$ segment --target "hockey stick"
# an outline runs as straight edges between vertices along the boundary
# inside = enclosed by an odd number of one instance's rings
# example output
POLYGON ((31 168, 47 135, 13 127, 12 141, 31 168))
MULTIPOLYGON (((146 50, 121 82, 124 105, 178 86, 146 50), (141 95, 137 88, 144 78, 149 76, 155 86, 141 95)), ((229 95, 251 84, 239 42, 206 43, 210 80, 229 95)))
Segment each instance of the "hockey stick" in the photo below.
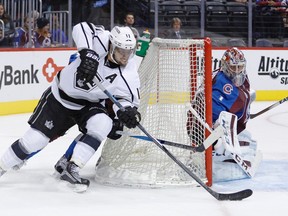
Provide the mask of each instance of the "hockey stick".
MULTIPOLYGON (((190 170, 180 161, 169 151, 156 139, 146 131, 146 130, 139 122, 137 126, 144 134, 145 134, 165 153, 190 176, 210 194, 215 198, 218 200, 241 200, 246 198, 252 195, 253 191, 251 189, 247 189, 233 193, 219 193, 213 190, 208 186, 195 174, 190 170)), ((94 77, 94 81, 98 87, 102 90, 113 103, 121 109, 125 109, 113 95, 107 90, 105 88, 96 77, 94 77)))
POLYGON ((250 114, 250 119, 252 119, 266 112, 279 105, 287 101, 288 100, 288 96, 279 101, 275 103, 260 111, 254 114, 250 114))
MULTIPOLYGON (((231 151, 231 157, 232 155, 233 159, 246 174, 251 178, 253 175, 250 170, 250 168, 251 168, 241 156, 235 153, 232 153, 231 151)), ((211 133, 213 132, 213 130, 199 115, 190 105, 189 108, 189 109, 192 113, 203 126, 211 133)), ((203 143, 201 150, 203 150, 203 151, 210 147, 213 143, 212 144, 208 143, 205 146, 203 143)), ((199 146, 198 150, 199 150, 201 146, 199 146)), ((219 124, 219 126, 217 128, 221 126, 219 124)), ((221 121, 220 124, 222 124, 221 121)), ((224 129, 223 129, 224 131, 226 130, 224 129)), ((225 135, 225 132, 224 133, 225 135)))
MULTIPOLYGON (((184 149, 193 151, 194 152, 201 152, 202 150, 202 145, 200 146, 194 147, 194 146, 182 144, 170 141, 159 139, 157 139, 160 143, 164 145, 171 146, 184 149), (200 149, 198 148, 200 147, 200 149)), ((210 146, 224 134, 222 127, 217 127, 204 141, 204 145, 210 146)), ((130 133, 129 132, 117 131, 117 134, 122 135, 129 136, 129 137, 143 140, 148 141, 152 141, 153 143, 153 140, 147 136, 143 136, 130 133)))

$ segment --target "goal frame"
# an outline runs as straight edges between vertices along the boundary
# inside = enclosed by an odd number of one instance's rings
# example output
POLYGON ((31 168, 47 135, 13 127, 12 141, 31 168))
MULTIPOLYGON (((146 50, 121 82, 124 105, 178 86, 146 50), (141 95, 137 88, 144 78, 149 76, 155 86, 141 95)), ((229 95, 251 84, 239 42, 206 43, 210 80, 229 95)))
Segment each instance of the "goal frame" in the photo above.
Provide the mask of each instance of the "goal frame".
MULTIPOLYGON (((206 37, 204 40, 205 62, 205 85, 206 87, 204 91, 205 91, 205 95, 206 113, 206 122, 211 128, 212 126, 212 121, 213 123, 212 114, 212 43, 210 38, 206 37)), ((206 168, 207 184, 208 186, 212 186, 212 180, 213 182, 212 173, 212 146, 211 146, 205 151, 206 168)), ((210 133, 207 128, 205 130, 205 135, 206 139, 209 135, 210 133)))
MULTIPOLYGON (((203 91, 201 86, 203 86, 205 94, 199 107, 200 114, 205 115, 205 120, 209 126, 212 126, 212 51, 210 38, 185 39, 177 40, 155 38, 153 41, 156 53, 150 46, 146 54, 151 57, 144 59, 144 66, 140 65, 141 85, 144 91, 141 99, 140 108, 140 112, 147 118, 142 118, 142 124, 146 125, 147 130, 161 139, 166 138, 184 143, 187 145, 201 145, 204 139, 208 137, 210 133, 207 129, 201 127, 192 133, 200 138, 194 141, 187 133, 190 129, 184 127, 185 122, 191 121, 187 117, 186 111, 195 99, 199 88, 202 93, 203 91), (175 131, 174 125, 179 125, 175 131), (150 71, 154 74, 153 76, 149 75, 150 71), (170 117, 168 121, 167 117, 167 113, 170 117), (159 123, 154 122, 158 120, 159 115, 159 123), (177 83, 172 81, 177 79, 177 83)), ((159 155, 159 159, 155 154, 155 159, 150 158, 155 149, 149 143, 141 141, 138 146, 135 141, 125 139, 115 142, 109 140, 104 144, 101 156, 96 165, 96 174, 95 178, 98 182, 111 185, 134 186, 133 179, 135 180, 135 186, 161 187, 167 185, 186 185, 190 185, 190 178, 184 177, 182 173, 173 161, 163 157, 163 154, 159 155), (143 167, 147 160, 147 164, 153 163, 154 159, 156 163, 151 170, 151 173, 143 167), (147 150, 148 156, 146 159, 138 159, 138 154, 144 155, 147 150), (138 164, 141 173, 135 172, 138 164), (164 161, 158 164, 160 158, 164 161), (158 171, 160 175, 155 179, 156 175, 158 176, 158 171)), ((188 166, 202 176, 208 186, 212 186, 212 148, 209 148, 206 152, 201 154, 201 162, 198 154, 195 155, 191 152, 177 152, 175 157, 186 161, 188 166), (196 164, 190 162, 196 160, 196 164)), ((134 131, 138 133, 139 129, 134 131)))

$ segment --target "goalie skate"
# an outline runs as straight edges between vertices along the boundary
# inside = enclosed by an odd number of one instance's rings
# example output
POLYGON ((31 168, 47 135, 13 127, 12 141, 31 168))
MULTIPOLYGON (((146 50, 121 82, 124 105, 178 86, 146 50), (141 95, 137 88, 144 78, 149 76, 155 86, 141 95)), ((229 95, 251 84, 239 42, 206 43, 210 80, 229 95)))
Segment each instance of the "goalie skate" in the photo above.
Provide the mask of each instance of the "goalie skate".
POLYGON ((69 162, 66 167, 66 169, 64 169, 60 176, 60 180, 66 181, 66 182, 70 183, 69 186, 70 187, 72 188, 74 192, 81 193, 86 191, 90 184, 90 181, 87 179, 81 178, 79 174, 79 168, 75 163, 71 162, 69 162))

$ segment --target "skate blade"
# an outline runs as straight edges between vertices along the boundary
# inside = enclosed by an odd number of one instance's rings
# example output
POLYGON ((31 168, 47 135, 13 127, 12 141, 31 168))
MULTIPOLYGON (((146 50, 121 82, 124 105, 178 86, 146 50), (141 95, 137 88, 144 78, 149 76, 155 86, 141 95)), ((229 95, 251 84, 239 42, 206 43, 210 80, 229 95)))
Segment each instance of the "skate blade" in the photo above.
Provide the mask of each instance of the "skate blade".
POLYGON ((79 193, 85 193, 87 191, 88 187, 87 185, 83 184, 70 184, 70 186, 73 190, 74 192, 79 193))
POLYGON ((71 183, 66 181, 59 178, 59 180, 65 184, 67 188, 68 188, 74 192, 79 193, 83 193, 87 191, 88 185, 84 184, 71 184, 71 183))
POLYGON ((88 185, 82 184, 72 184, 64 180, 60 179, 61 176, 56 170, 52 175, 56 180, 60 182, 61 187, 64 187, 70 190, 70 191, 72 190, 74 192, 79 193, 83 193, 87 191, 88 187, 88 185))
POLYGON ((64 180, 58 179, 58 180, 60 183, 60 187, 66 191, 66 190, 75 192, 76 193, 85 193, 87 191, 88 187, 87 185, 83 184, 72 184, 64 180))
POLYGON ((52 173, 52 175, 55 179, 60 180, 60 178, 61 174, 59 172, 55 171, 52 173))

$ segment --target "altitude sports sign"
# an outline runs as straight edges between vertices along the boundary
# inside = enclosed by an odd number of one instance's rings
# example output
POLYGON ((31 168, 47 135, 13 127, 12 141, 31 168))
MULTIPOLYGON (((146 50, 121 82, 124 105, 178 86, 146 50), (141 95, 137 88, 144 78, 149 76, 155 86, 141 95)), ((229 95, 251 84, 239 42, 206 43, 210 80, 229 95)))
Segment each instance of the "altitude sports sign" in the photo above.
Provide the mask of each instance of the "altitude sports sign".
MULTIPOLYGON (((248 75, 250 79, 251 86, 256 92, 256 100, 279 100, 288 95, 288 50, 284 48, 269 48, 260 50, 255 48, 244 48, 240 50, 242 50, 244 54, 247 61, 247 66, 246 70, 248 75)), ((213 49, 212 69, 214 70, 220 67, 220 60, 225 50, 226 49, 213 49)))

